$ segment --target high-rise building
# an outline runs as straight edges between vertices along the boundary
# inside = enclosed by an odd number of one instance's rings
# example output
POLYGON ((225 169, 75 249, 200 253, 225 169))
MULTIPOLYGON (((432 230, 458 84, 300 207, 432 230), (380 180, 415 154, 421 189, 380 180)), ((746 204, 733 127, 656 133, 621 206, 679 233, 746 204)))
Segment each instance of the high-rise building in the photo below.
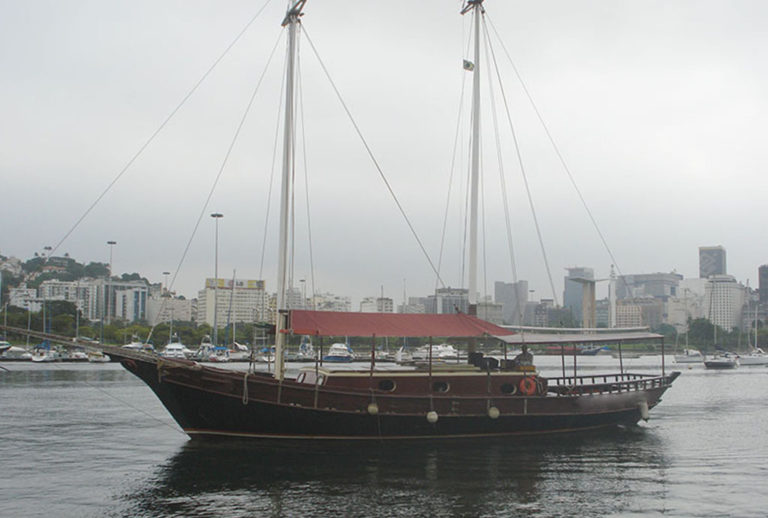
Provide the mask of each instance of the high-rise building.
POLYGON ((392 313, 394 310, 394 303, 392 299, 387 297, 365 297, 360 304, 360 311, 368 313, 392 313))
POLYGON ((219 279, 207 278, 205 288, 198 293, 197 322, 213 325, 214 319, 214 309, 216 309, 216 321, 218 326, 223 326, 230 322, 245 323, 265 321, 270 321, 270 298, 265 291, 265 285, 263 280, 250 280, 236 279, 233 284, 233 279, 219 279))
POLYGON ((726 251, 724 247, 720 246, 705 246, 699 248, 699 274, 700 278, 708 278, 713 275, 727 275, 726 260, 726 251))
POLYGON ((450 314, 458 312, 467 314, 469 305, 468 300, 468 290, 464 289, 447 287, 436 290, 435 295, 431 295, 427 298, 425 306, 425 312, 429 314, 450 314))
POLYGON ((150 325, 155 325, 162 322, 190 322, 194 320, 196 309, 196 299, 190 299, 178 298, 170 296, 160 297, 156 297, 150 295, 147 300, 147 320, 150 325))
POLYGON ((573 267, 566 269, 568 273, 564 279, 564 285, 563 306, 571 312, 576 321, 581 321, 583 312, 582 305, 584 287, 584 283, 577 280, 594 280, 594 269, 587 267, 573 267))
POLYGON ((760 304, 768 304, 768 264, 759 267, 758 271, 759 283, 759 300, 760 304))
POLYGON ((741 325, 742 319, 742 312, 745 300, 745 287, 738 283, 732 275, 714 275, 709 277, 704 298, 704 311, 707 318, 714 324, 728 330, 741 325))
POLYGON ((683 280, 683 276, 674 272, 669 273, 655 273, 643 274, 623 275, 619 277, 616 283, 616 295, 618 299, 641 297, 651 297, 664 299, 677 296, 679 283, 683 280))
POLYGON ((522 323, 522 319, 528 299, 528 281, 522 280, 515 283, 508 283, 497 280, 494 284, 494 299, 496 303, 501 304, 502 320, 506 324, 518 325, 522 323))

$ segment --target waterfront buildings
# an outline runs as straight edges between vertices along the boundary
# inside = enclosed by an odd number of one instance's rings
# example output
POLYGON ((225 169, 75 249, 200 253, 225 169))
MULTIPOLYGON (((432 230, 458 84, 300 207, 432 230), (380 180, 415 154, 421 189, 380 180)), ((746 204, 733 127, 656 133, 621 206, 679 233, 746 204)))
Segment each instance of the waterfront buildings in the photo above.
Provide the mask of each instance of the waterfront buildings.
POLYGON ((365 297, 360 304, 360 312, 377 313, 390 313, 394 312, 394 303, 392 299, 387 297, 365 297))
POLYGON ((726 251, 724 247, 720 246, 703 246, 699 248, 699 278, 707 278, 713 275, 727 275, 726 260, 726 251))
POLYGON ((191 322, 196 320, 197 300, 193 299, 178 298, 169 294, 166 296, 154 296, 150 295, 147 300, 147 318, 148 324, 153 326, 159 323, 175 321, 176 322, 191 322))
POLYGON ((220 279, 206 278, 205 289, 198 291, 197 312, 197 324, 205 323, 212 326, 214 322, 214 310, 216 309, 216 322, 218 326, 223 326, 229 323, 247 323, 265 321, 270 321, 270 297, 265 291, 265 284, 263 280, 230 279, 220 279))
POLYGON ((746 301, 746 291, 744 286, 737 282, 733 276, 727 275, 711 275, 706 286, 703 305, 708 319, 714 324, 728 330, 741 325, 743 308, 746 301))
POLYGON ((768 304, 768 264, 762 265, 758 268, 759 286, 759 302, 762 306, 768 304))
POLYGON ((677 296, 679 284, 684 277, 676 272, 666 273, 658 273, 623 275, 618 277, 616 285, 616 295, 618 299, 638 297, 651 297, 664 299, 677 296))
POLYGON ((510 283, 499 281, 494 282, 494 299, 496 303, 501 304, 501 316, 504 324, 517 325, 521 324, 523 320, 529 292, 528 281, 524 280, 519 280, 521 281, 510 283))
POLYGON ((594 269, 586 267, 572 267, 566 269, 568 272, 564 279, 563 307, 571 311, 574 318, 578 321, 582 320, 583 310, 583 298, 585 285, 582 281, 594 281, 594 269))
POLYGON ((425 302, 425 313, 430 314, 450 314, 458 312, 464 313, 468 313, 469 304, 468 289, 447 287, 441 288, 435 290, 435 294, 427 297, 425 302))
POLYGON ((351 312, 351 299, 347 296, 340 296, 327 292, 325 293, 319 293, 314 295, 311 300, 311 305, 314 310, 322 311, 351 312))

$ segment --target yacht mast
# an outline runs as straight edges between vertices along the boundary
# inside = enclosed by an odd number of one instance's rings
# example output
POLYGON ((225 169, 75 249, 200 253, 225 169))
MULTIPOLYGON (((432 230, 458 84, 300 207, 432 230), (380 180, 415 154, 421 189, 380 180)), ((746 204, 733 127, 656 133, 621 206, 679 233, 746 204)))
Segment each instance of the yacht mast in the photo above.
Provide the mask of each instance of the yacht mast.
POLYGON ((274 377, 281 381, 284 376, 284 358, 285 336, 284 331, 287 327, 287 299, 286 295, 287 283, 289 230, 292 186, 292 177, 295 153, 294 144, 294 126, 295 121, 294 108, 295 64, 297 29, 304 5, 307 0, 298 0, 287 12, 281 26, 288 26, 288 55, 286 67, 285 112, 280 217, 277 300, 275 351, 275 366, 274 377))
POLYGON ((481 15, 484 14, 483 0, 468 0, 461 12, 462 15, 473 10, 474 38, 474 61, 472 69, 473 79, 471 154, 470 189, 469 251, 468 264, 468 300, 469 304, 468 313, 472 315, 477 315, 477 264, 479 176, 480 160, 480 23, 481 15))

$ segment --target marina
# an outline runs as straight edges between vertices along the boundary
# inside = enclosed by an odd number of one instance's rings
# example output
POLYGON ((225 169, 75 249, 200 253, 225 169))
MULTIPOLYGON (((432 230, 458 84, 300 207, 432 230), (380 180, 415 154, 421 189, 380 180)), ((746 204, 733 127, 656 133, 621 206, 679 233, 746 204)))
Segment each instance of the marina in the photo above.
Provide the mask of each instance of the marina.
MULTIPOLYGON (((117 364, 41 364, 0 362, 0 405, 3 409, 0 445, 3 468, 0 478, 0 516, 207 516, 298 515, 311 509, 315 515, 436 516, 596 516, 757 517, 765 515, 762 487, 768 451, 763 435, 768 423, 763 400, 768 387, 768 370, 763 367, 718 372, 697 365, 686 368, 647 424, 608 431, 572 435, 567 442, 559 435, 497 440, 400 443, 286 443, 242 441, 188 441, 149 389, 117 364)), ((613 359, 599 356, 580 360, 587 372, 603 371, 613 359)), ((634 370, 647 370, 661 365, 658 355, 629 360, 634 370)), ((545 375, 558 372, 558 357, 535 358, 545 375)))
MULTIPOLYGON (((87 209, 67 232, 51 220, 44 246, 27 261, 0 255, 0 409, 0 516, 457 516, 604 516, 747 517, 767 515, 762 486, 768 463, 765 348, 768 299, 768 265, 760 266, 758 290, 728 272, 724 245, 699 246, 699 277, 686 277, 660 258, 678 215, 667 213, 663 225, 653 222, 632 200, 659 198, 637 179, 648 180, 660 161, 645 163, 617 142, 638 141, 628 99, 594 52, 582 52, 597 64, 585 77, 606 74, 605 88, 626 111, 609 126, 594 107, 579 116, 569 105, 587 106, 584 93, 560 104, 557 90, 576 90, 579 75, 547 75, 547 54, 563 47, 561 66, 583 68, 565 37, 544 48, 508 4, 478 0, 456 2, 452 20, 416 5, 402 24, 370 9, 340 9, 305 0, 289 0, 276 16, 267 0, 214 56, 195 51, 205 71, 140 146, 126 134, 121 141, 134 153, 92 204, 67 196, 87 209), (128 213, 121 207, 118 180, 128 171, 149 174, 128 213), (81 263, 69 255, 97 234, 109 261, 81 263), (363 53, 363 36, 383 44, 396 61, 363 53), (458 93, 455 131, 446 124, 448 90, 458 93), (145 222, 155 191, 163 191, 166 211, 145 222), (222 115, 238 103, 240 88, 251 93, 234 124, 222 115), (192 108, 200 109, 199 134, 212 151, 192 139, 192 108), (461 37, 453 47, 437 37, 450 25, 461 37), (228 65, 248 63, 249 71, 223 77, 228 65), (204 276, 197 298, 179 292, 204 276), (147 260, 155 266, 146 276, 130 266, 147 260), (219 275, 220 225, 223 259, 233 270, 219 275), (215 92, 207 109, 196 97, 215 92), (573 187, 573 207, 559 189, 573 187), (163 247, 152 244, 155 232, 164 234, 163 247), (268 42, 265 15, 277 39, 268 42), (362 300, 354 310, 348 290, 362 300), (530 83, 518 72, 535 70, 530 83)), ((672 143, 680 141, 655 116, 645 131, 672 143)), ((109 174, 89 179, 82 149, 70 166, 97 188, 109 174)), ((152 78, 172 92, 173 67, 152 69, 152 78)), ((110 162, 119 150, 93 139, 110 162)), ((115 128, 138 122, 115 113, 115 128)), ((113 88, 104 88, 118 106, 128 106, 113 88)), ((617 27, 606 18, 594 27, 617 27)), ((683 245, 684 226, 674 230, 683 245)), ((61 178, 75 178, 63 165, 61 178)))

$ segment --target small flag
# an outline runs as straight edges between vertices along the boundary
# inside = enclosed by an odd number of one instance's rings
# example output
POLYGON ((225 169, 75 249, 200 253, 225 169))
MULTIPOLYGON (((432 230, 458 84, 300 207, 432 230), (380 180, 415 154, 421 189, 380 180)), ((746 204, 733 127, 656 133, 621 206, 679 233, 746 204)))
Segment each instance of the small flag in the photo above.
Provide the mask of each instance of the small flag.
POLYGON ((474 63, 465 59, 464 61, 463 59, 463 66, 464 70, 471 71, 473 71, 475 67, 474 63))

